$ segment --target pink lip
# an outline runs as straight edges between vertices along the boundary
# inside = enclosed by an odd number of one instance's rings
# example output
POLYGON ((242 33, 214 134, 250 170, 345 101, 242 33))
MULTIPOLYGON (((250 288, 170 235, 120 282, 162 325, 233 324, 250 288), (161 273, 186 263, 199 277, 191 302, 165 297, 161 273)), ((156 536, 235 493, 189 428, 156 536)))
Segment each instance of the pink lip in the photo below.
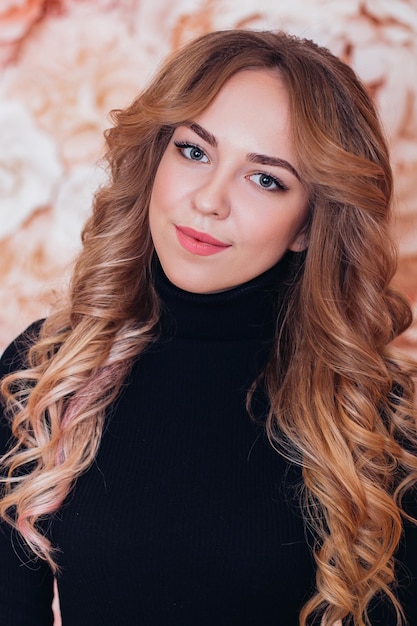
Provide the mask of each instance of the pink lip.
POLYGON ((181 246, 188 251, 201 256, 209 256, 220 252, 230 247, 230 244, 227 244, 216 239, 205 233, 200 232, 188 227, 179 226, 175 226, 177 237, 181 246))

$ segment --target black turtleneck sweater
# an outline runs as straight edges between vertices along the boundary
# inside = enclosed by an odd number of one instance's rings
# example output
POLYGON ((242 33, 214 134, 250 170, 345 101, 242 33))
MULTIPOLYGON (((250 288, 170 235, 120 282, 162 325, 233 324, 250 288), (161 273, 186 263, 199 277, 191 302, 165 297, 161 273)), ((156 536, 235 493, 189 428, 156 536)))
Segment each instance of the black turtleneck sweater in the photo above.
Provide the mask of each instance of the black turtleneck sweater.
MULTIPOLYGON (((109 626, 137 624, 143 626, 297 626, 299 610, 314 589, 314 566, 296 494, 301 481, 301 470, 287 462, 268 445, 261 423, 268 408, 261 394, 255 403, 259 423, 250 418, 245 409, 246 394, 251 384, 266 363, 273 343, 276 307, 287 266, 286 259, 265 274, 237 288, 219 294, 195 295, 172 286, 158 267, 155 283, 163 306, 160 337, 135 364, 121 395, 108 413, 104 435, 94 464, 81 476, 60 511, 53 517, 48 533, 60 552, 58 585, 64 626, 109 626)), ((6 626, 48 626, 52 621, 50 609, 52 578, 45 564, 22 566, 11 545, 7 530, 0 537, 1 570, 0 579, 0 624, 6 626)), ((18 341, 4 353, 3 368, 8 368, 21 348, 18 341)), ((1 444, 4 448, 8 430, 3 427, 1 444)))

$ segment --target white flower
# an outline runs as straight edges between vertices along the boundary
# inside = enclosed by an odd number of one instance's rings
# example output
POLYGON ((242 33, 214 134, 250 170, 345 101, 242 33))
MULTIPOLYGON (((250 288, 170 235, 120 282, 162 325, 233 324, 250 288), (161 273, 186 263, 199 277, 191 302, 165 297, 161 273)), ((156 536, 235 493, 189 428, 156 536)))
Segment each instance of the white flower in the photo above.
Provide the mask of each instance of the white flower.
POLYGON ((2 218, 0 222, 0 238, 4 238, 21 225, 34 209, 44 206, 51 201, 56 184, 62 172, 62 167, 58 158, 55 142, 35 125, 34 120, 19 102, 3 101, 0 105, 0 202, 2 218))
POLYGON ((48 253, 53 260, 57 255, 66 256, 69 260, 78 251, 81 242, 80 235, 83 226, 91 211, 94 193, 107 180, 103 168, 83 165, 79 165, 69 171, 59 188, 53 210, 53 219, 51 223, 51 237, 49 237, 48 253))

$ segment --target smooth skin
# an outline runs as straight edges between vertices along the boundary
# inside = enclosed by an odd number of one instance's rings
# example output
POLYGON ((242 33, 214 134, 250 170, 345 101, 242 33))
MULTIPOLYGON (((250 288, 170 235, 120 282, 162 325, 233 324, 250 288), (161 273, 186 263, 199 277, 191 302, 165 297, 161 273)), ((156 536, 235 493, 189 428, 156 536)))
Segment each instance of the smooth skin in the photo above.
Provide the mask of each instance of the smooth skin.
POLYGON ((149 211, 150 228, 155 248, 165 273, 172 283, 184 290, 196 293, 213 293, 230 289, 256 277, 277 263, 287 250, 300 251, 306 247, 306 238, 303 229, 307 215, 308 195, 306 187, 298 175, 294 144, 292 138, 288 93, 278 73, 265 70, 245 70, 234 75, 222 88, 212 103, 198 116, 176 129, 161 160, 154 182, 149 211))

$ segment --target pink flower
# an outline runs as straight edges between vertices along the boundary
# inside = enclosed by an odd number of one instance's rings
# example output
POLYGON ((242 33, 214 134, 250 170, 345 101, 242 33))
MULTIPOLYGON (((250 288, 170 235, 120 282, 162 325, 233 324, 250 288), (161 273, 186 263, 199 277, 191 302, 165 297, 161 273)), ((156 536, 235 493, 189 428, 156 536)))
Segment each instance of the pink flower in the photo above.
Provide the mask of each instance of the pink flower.
POLYGON ((0 7, 0 44, 9 44, 24 37, 34 23, 40 19, 45 13, 45 0, 3 0, 0 7))
POLYGON ((108 114, 111 109, 126 106, 140 90, 147 78, 149 66, 141 47, 131 35, 122 20, 116 20, 111 12, 94 15, 94 36, 91 30, 91 22, 74 9, 71 14, 66 14, 59 19, 46 20, 40 29, 26 40, 21 52, 18 65, 8 68, 1 83, 3 93, 7 98, 21 101, 34 117, 41 128, 54 139, 59 147, 61 158, 67 166, 95 162, 101 153, 103 144, 103 131, 109 124, 108 114))

